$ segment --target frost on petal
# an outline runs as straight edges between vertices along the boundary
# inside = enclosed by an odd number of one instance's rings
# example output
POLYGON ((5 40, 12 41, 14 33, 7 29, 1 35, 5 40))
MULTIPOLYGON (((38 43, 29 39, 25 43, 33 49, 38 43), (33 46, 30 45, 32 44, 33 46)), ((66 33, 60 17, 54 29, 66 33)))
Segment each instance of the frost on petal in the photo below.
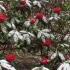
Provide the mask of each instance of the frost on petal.
POLYGON ((58 53, 59 56, 61 60, 65 60, 65 58, 63 54, 62 53, 58 53))
POLYGON ((50 58, 52 60, 56 58, 57 54, 58 53, 54 53, 50 58))

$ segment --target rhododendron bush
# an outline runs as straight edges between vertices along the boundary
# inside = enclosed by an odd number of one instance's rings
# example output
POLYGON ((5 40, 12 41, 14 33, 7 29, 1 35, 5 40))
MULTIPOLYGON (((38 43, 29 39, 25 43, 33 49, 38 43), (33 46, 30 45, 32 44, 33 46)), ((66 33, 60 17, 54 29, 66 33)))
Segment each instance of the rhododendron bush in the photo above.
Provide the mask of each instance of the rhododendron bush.
POLYGON ((70 70, 70 5, 70 1, 68 0, 62 0, 58 2, 56 0, 55 2, 51 0, 52 1, 48 0, 0 0, 0 52, 0 70, 4 70, 2 69, 4 68, 8 70, 19 70, 17 64, 17 62, 15 58, 16 55, 20 55, 19 54, 20 49, 23 53, 29 53, 36 56, 33 57, 35 58, 37 56, 39 60, 38 62, 34 62, 36 63, 34 67, 30 70, 70 70), (18 53, 15 53, 16 52, 18 53), (38 57, 39 56, 41 57, 38 57))

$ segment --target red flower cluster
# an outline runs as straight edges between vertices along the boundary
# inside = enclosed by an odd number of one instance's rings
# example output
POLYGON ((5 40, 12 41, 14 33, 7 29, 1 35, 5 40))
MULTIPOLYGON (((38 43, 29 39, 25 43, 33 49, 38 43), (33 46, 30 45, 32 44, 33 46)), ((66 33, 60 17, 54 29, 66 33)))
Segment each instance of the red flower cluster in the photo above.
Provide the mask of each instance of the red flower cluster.
POLYGON ((0 22, 3 22, 7 19, 5 14, 1 13, 0 14, 0 22))
POLYGON ((42 19, 43 17, 43 13, 37 13, 36 16, 37 19, 42 19))
POLYGON ((45 65, 48 61, 48 59, 44 57, 43 57, 40 62, 41 64, 45 65))
POLYGON ((42 42, 37 43, 41 46, 45 46, 46 45, 42 42))
POLYGON ((61 9, 59 8, 54 8, 54 12, 58 14, 60 13, 61 9))
POLYGON ((50 40, 47 39, 45 42, 46 47, 47 46, 50 46, 51 43, 50 40))
POLYGON ((35 23, 35 19, 34 18, 30 18, 30 23, 33 24, 35 23))
POLYGON ((66 59, 70 59, 70 56, 68 55, 67 54, 66 59))
POLYGON ((52 5, 52 6, 49 7, 52 9, 54 9, 56 7, 52 5))
POLYGON ((39 45, 42 46, 50 46, 51 42, 48 38, 47 40, 46 38, 45 43, 41 42, 39 42, 39 45))
POLYGON ((7 54, 6 56, 6 60, 10 62, 14 60, 15 58, 16 57, 12 54, 7 54))
POLYGON ((23 6, 21 6, 17 7, 18 10, 22 11, 23 10, 23 6))
POLYGON ((27 4, 26 3, 26 1, 24 0, 20 0, 20 4, 23 5, 27 4))

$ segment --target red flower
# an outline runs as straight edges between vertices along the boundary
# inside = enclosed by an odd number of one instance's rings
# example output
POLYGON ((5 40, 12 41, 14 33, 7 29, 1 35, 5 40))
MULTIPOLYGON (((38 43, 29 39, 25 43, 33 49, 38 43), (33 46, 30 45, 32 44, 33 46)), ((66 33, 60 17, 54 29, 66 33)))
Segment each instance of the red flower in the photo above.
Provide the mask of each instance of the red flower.
POLYGON ((70 59, 70 56, 68 55, 67 54, 66 59, 70 59))
POLYGON ((56 7, 52 5, 52 6, 49 7, 52 9, 54 9, 56 7))
POLYGON ((3 22, 7 19, 5 14, 1 13, 0 14, 0 22, 3 22))
POLYGON ((17 9, 21 11, 23 10, 23 6, 19 6, 17 9))
POLYGON ((41 19, 43 18, 43 13, 37 13, 36 16, 36 18, 41 19))
POLYGON ((59 14, 61 10, 59 9, 61 8, 55 8, 54 11, 55 13, 59 14))
POLYGON ((48 61, 48 59, 44 57, 43 57, 40 62, 41 64, 45 65, 48 61))
POLYGON ((41 46, 45 46, 46 45, 42 42, 37 43, 41 46))
POLYGON ((51 41, 47 39, 45 42, 46 47, 47 46, 50 46, 51 42, 51 41))
POLYGON ((30 23, 33 24, 35 23, 35 19, 34 18, 30 18, 30 23))
POLYGON ((9 61, 9 62, 14 60, 15 58, 16 57, 12 54, 7 54, 6 56, 6 60, 9 61))
POLYGON ((26 3, 26 1, 24 0, 20 0, 20 4, 23 5, 27 4, 26 3))

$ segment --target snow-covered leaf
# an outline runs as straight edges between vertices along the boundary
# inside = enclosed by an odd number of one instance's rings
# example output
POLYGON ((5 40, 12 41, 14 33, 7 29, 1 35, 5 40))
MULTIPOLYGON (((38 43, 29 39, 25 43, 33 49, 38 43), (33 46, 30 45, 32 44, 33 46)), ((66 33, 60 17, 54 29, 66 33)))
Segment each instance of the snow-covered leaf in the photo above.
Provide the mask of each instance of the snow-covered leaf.
POLYGON ((65 60, 65 58, 63 54, 59 52, 58 54, 61 60, 65 60))
POLYGON ((50 60, 52 60, 56 58, 57 54, 58 53, 56 53, 52 54, 52 56, 50 58, 50 60))
POLYGON ((28 33, 24 30, 21 30, 20 33, 28 33))
POLYGON ((17 70, 9 64, 10 63, 5 60, 3 58, 1 61, 0 59, 0 70, 2 70, 1 66, 2 67, 8 70, 17 70))
POLYGON ((46 33, 42 33, 45 37, 50 38, 50 34, 46 33))
POLYGON ((26 41, 29 46, 31 42, 30 38, 26 38, 26 41))
POLYGON ((42 34, 42 32, 39 32, 37 36, 37 38, 40 38, 42 34))
POLYGON ((56 37, 52 34, 50 34, 51 39, 54 39, 56 37))
POLYGON ((42 20, 46 23, 47 23, 47 20, 45 16, 43 16, 42 20))
POLYGON ((13 27, 11 25, 11 23, 7 22, 6 24, 9 28, 13 27))
POLYGON ((58 70, 63 70, 61 69, 66 70, 70 70, 70 65, 68 63, 64 63, 60 65, 57 69, 58 70))
POLYGON ((17 35, 15 34, 14 33, 13 38, 14 42, 17 43, 18 41, 19 40, 17 35))
POLYGON ((40 70, 38 69, 46 70, 50 70, 48 68, 44 67, 36 67, 30 70, 40 70))
POLYGON ((42 31, 46 33, 46 32, 50 32, 50 30, 48 29, 43 29, 42 31))
POLYGON ((63 47, 69 47, 69 44, 67 44, 63 43, 65 44, 59 44, 63 47))
POLYGON ((0 1, 0 3, 5 3, 2 1, 0 1))
POLYGON ((16 29, 16 27, 14 23, 11 23, 12 28, 15 29, 16 29))
POLYGON ((38 1, 34 0, 36 1, 33 1, 33 5, 37 5, 38 1))
POLYGON ((45 36, 42 35, 41 38, 42 42, 45 42, 45 36))
POLYGON ((2 70, 2 67, 0 65, 0 70, 2 70))
POLYGON ((12 66, 10 70, 17 70, 13 67, 12 66))
POLYGON ((9 32, 8 35, 9 37, 13 35, 15 32, 15 30, 13 30, 9 32))
POLYGON ((28 33, 29 35, 33 37, 35 37, 35 35, 29 32, 28 33))
POLYGON ((18 24, 20 21, 16 18, 15 19, 15 20, 18 24))
POLYGON ((1 5, 0 4, 0 8, 6 12, 6 9, 1 5))
POLYGON ((10 65, 7 63, 1 63, 1 66, 6 69, 10 70, 11 69, 11 65, 10 65))
POLYGON ((30 21, 25 21, 24 24, 27 28, 28 27, 30 26, 30 21))
POLYGON ((69 43, 70 41, 70 35, 68 33, 64 38, 64 40, 68 41, 69 43))
POLYGON ((26 0, 26 4, 30 7, 31 7, 31 3, 30 5, 31 1, 30 0, 26 0))
POLYGON ((49 20, 52 20, 53 18, 54 17, 50 17, 49 20))
POLYGON ((7 29, 5 25, 6 24, 1 24, 1 28, 4 33, 7 33, 7 29))
POLYGON ((37 4, 39 8, 41 8, 41 4, 38 2, 37 4))
POLYGON ((18 37, 21 41, 23 37, 21 35, 17 30, 15 33, 18 37))

